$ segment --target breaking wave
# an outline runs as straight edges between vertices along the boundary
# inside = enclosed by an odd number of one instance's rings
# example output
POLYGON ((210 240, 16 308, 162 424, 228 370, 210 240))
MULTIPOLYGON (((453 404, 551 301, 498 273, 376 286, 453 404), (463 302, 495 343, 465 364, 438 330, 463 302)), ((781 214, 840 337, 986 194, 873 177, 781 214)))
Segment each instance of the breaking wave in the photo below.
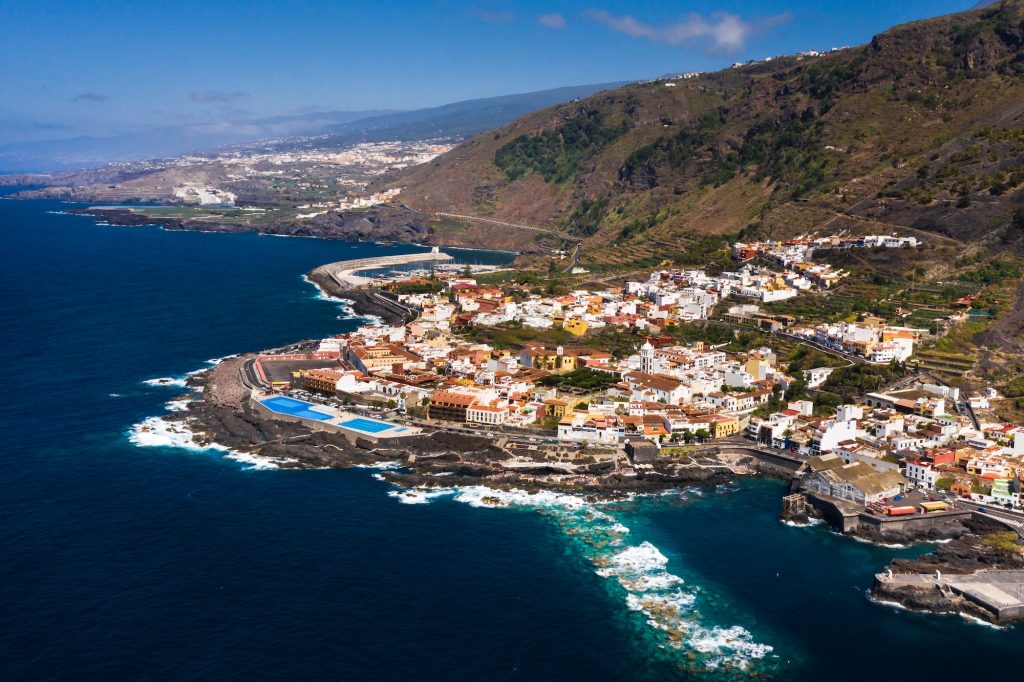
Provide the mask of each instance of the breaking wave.
POLYGON ((157 387, 171 387, 182 388, 186 387, 186 382, 187 376, 180 376, 178 377, 162 377, 144 380, 142 383, 146 385, 157 387))
POLYGON ((457 488, 418 488, 393 490, 388 494, 404 504, 426 504, 440 497, 448 497, 473 507, 512 508, 537 511, 552 521, 579 547, 598 575, 607 580, 612 592, 622 599, 626 608, 642 615, 644 624, 656 639, 660 650, 668 653, 674 661, 698 672, 726 669, 759 672, 774 661, 772 646, 756 640, 753 634, 742 626, 710 623, 701 612, 701 587, 687 585, 683 578, 669 570, 670 559, 650 541, 632 538, 632 533, 611 508, 601 503, 593 503, 579 496, 549 491, 498 490, 482 486, 457 488))
POLYGON ((268 469, 279 468, 279 465, 291 461, 285 458, 265 457, 233 450, 221 444, 200 442, 197 435, 184 420, 156 416, 147 418, 133 426, 128 433, 128 440, 138 447, 169 447, 197 452, 218 453, 224 457, 247 465, 247 469, 268 469))

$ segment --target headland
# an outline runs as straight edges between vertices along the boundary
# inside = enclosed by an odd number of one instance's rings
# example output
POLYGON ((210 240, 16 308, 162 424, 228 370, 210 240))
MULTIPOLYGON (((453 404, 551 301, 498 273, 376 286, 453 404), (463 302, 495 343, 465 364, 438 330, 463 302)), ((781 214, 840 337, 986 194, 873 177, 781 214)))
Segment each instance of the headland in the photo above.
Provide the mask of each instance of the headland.
MULTIPOLYGON (((823 517, 839 532, 880 544, 941 542, 934 554, 898 572, 924 576, 924 567, 971 577, 949 580, 876 577, 875 597, 933 611, 954 611, 1001 623, 1022 617, 1008 597, 1023 568, 1019 537, 994 528, 969 499, 951 501, 944 493, 907 480, 920 464, 904 451, 905 470, 885 439, 868 440, 858 423, 875 424, 897 439, 921 432, 931 422, 893 410, 902 398, 871 392, 867 404, 842 404, 833 415, 818 415, 810 399, 785 400, 801 387, 779 367, 777 353, 759 337, 735 351, 733 329, 715 345, 703 339, 680 345, 669 324, 644 326, 659 337, 638 334, 636 311, 693 314, 728 280, 728 272, 713 278, 702 272, 653 272, 646 283, 554 294, 496 276, 450 271, 372 277, 358 274, 412 263, 452 260, 437 252, 336 262, 316 268, 305 277, 328 296, 350 302, 355 313, 380 320, 345 334, 232 358, 188 380, 196 395, 173 417, 197 444, 213 444, 287 468, 378 466, 382 478, 409 491, 475 487, 534 492, 553 491, 595 500, 730 482, 741 476, 771 476, 792 482, 784 517, 797 522, 823 517), (648 307, 643 297, 675 303, 648 307)), ((833 349, 818 333, 803 342, 834 370, 882 363, 851 346, 833 349)), ((972 429, 971 416, 949 417, 935 395, 952 390, 937 384, 916 394, 915 410, 933 409, 947 433, 972 429)), ((895 338, 911 351, 918 332, 896 327, 846 327, 896 349, 895 338)), ((775 279, 762 284, 773 296, 784 290, 775 279)), ((909 381, 900 377, 892 396, 905 395, 909 381)), ((691 332, 712 336, 718 328, 696 325, 691 332)))

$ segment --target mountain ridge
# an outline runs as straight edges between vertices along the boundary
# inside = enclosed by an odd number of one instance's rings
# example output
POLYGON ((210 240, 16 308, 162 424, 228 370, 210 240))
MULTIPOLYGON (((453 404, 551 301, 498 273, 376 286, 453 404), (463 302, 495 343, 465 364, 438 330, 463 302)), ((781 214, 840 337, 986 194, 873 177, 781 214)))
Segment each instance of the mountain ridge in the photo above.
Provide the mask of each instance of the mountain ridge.
POLYGON ((964 243, 1020 247, 1011 216, 1023 203, 1024 167, 1019 167, 1024 117, 1024 5, 1018 0, 1006 0, 981 9, 903 24, 875 36, 868 44, 819 56, 785 57, 690 78, 636 83, 530 114, 493 131, 479 134, 432 162, 383 179, 380 186, 402 187, 402 201, 417 210, 473 215, 571 232, 583 239, 585 261, 624 266, 656 257, 658 253, 708 234, 787 236, 828 226, 834 229, 917 230, 964 243))

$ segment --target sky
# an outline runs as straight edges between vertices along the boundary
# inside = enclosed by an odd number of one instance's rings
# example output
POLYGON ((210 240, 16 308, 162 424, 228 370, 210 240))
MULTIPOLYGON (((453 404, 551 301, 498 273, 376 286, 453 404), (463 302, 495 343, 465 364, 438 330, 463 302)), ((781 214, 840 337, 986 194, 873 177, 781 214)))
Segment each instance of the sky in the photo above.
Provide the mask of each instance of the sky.
POLYGON ((718 69, 751 58, 862 43, 893 24, 968 9, 978 0, 646 0, 639 2, 600 0, 523 2, 431 0, 401 2, 300 0, 249 2, 195 1, 0 0, 0 144, 30 140, 113 134, 132 129, 164 125, 240 126, 253 119, 328 110, 412 109, 463 100, 572 85, 642 79, 682 71, 718 69))

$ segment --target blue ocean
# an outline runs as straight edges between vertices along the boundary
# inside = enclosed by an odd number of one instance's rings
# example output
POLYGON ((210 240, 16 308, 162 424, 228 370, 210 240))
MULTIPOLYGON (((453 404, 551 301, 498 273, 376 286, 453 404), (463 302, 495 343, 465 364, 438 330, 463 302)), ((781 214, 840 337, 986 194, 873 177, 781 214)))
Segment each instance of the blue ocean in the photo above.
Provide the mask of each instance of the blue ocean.
MULTIPOLYGON (((896 675, 928 680, 1011 677, 1024 647, 1024 628, 998 629, 954 617, 925 616, 868 601, 871 576, 894 556, 928 549, 877 547, 836 536, 822 526, 795 528, 776 521, 783 483, 763 480, 591 506, 572 496, 501 494, 501 509, 484 503, 489 493, 475 488, 434 494, 395 491, 372 469, 283 471, 217 451, 138 444, 137 424, 165 414, 183 376, 223 356, 347 330, 359 323, 301 279, 304 272, 324 262, 415 249, 314 240, 190 233, 98 225, 91 218, 59 214, 67 204, 0 201, 0 373, 7 385, 0 415, 0 678, 7 680, 669 680, 690 679, 867 680, 896 675)), ((502 255, 468 252, 463 258, 499 262, 502 255)))

